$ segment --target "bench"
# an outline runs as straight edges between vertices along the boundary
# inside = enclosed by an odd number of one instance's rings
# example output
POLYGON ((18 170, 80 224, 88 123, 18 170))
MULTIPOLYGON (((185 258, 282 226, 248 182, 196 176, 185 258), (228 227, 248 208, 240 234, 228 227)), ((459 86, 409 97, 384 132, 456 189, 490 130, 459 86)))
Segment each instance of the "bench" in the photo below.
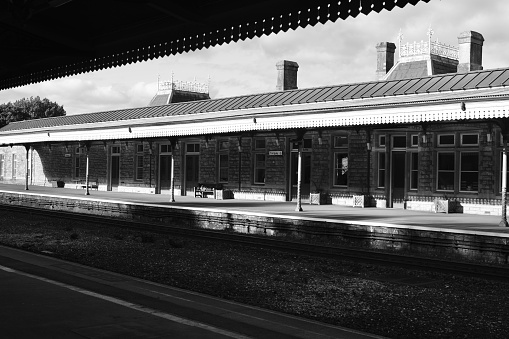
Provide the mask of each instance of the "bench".
MULTIPOLYGON (((98 180, 94 181, 96 182, 89 181, 88 186, 89 189, 93 189, 98 190, 98 185, 99 187, 98 180)), ((83 190, 87 188, 85 180, 81 180, 79 184, 83 190)))
POLYGON ((221 189, 223 188, 222 184, 197 184, 199 185, 194 187, 194 196, 197 197, 205 198, 207 194, 212 194, 215 199, 216 195, 216 190, 221 189))

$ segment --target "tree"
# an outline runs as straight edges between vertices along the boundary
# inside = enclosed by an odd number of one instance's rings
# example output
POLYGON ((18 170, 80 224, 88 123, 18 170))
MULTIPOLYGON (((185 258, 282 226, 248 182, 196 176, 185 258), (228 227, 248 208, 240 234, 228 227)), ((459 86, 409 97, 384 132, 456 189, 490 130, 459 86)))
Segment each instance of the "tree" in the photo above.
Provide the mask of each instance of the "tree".
POLYGON ((23 98, 12 103, 10 102, 0 105, 0 128, 11 122, 44 118, 62 116, 66 115, 64 108, 60 105, 45 98, 41 100, 39 96, 31 97, 29 99, 23 98))

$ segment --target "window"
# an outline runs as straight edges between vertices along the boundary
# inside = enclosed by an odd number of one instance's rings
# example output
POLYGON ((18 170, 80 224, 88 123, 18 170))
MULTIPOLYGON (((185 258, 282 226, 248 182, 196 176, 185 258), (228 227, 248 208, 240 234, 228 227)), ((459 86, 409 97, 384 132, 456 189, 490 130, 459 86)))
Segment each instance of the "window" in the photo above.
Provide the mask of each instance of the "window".
POLYGON ((381 147, 385 147, 386 143, 386 137, 384 136, 379 136, 379 146, 381 147))
POLYGON ((479 154, 471 152, 461 152, 460 175, 460 191, 471 191, 478 192, 479 172, 479 154))
POLYGON ((416 147, 420 144, 418 142, 419 140, 419 136, 417 135, 411 135, 411 145, 412 147, 416 147))
POLYGON ((229 141, 227 140, 219 140, 218 143, 219 156, 218 157, 218 182, 223 183, 227 183, 229 179, 229 141))
POLYGON ((136 150, 137 154, 135 156, 135 163, 136 167, 135 172, 135 180, 141 180, 143 179, 144 161, 144 156, 143 151, 144 153, 144 148, 143 144, 137 144, 136 146, 136 150))
POLYGON ((339 136, 334 136, 334 148, 347 148, 348 146, 348 136, 346 135, 341 135, 339 136))
POLYGON ((219 152, 220 151, 228 151, 229 149, 229 141, 227 140, 220 140, 218 143, 219 152))
POLYGON ((461 145, 464 146, 477 146, 479 143, 479 135, 477 134, 462 134, 461 137, 461 145))
POLYGON ((171 146, 167 144, 162 144, 164 145, 160 145, 160 152, 163 153, 167 153, 171 151, 171 146))
POLYGON ((406 136, 393 136, 393 148, 406 148, 407 144, 406 143, 406 136))
POLYGON ((4 155, 2 154, 0 154, 0 179, 2 179, 4 175, 4 155))
MULTIPOLYGON (((219 182, 222 183, 227 183, 229 179, 229 157, 227 153, 220 153, 219 156, 219 182)), ((263 172, 263 178, 265 174, 263 172)), ((255 183, 256 181, 256 176, 255 178, 255 183)))
POLYGON ((414 152, 410 153, 411 157, 410 162, 411 160, 410 167, 410 189, 413 190, 417 190, 418 188, 418 154, 419 153, 414 152))
POLYGON ((455 144, 455 135, 453 134, 448 134, 444 135, 439 135, 438 138, 438 146, 454 146, 455 144))
POLYGON ((337 135, 333 137, 333 144, 334 148, 339 149, 334 152, 334 161, 333 186, 348 186, 348 166, 349 162, 348 149, 348 135, 344 134, 345 135, 337 135))
POLYGON ((255 143, 254 144, 255 150, 265 149, 266 145, 266 143, 265 139, 255 139, 255 143))
POLYGON ((120 146, 112 146, 111 149, 111 153, 114 155, 119 155, 120 153, 120 146))
POLYGON ((453 191, 454 189, 455 153, 453 152, 440 152, 437 156, 437 190, 453 191))
POLYGON ((254 170, 254 183, 257 184, 263 184, 265 183, 266 161, 266 157, 265 153, 256 153, 255 155, 254 170))
MULTIPOLYGON (((186 153, 198 153, 200 150, 200 144, 198 143, 189 143, 187 144, 186 145, 186 153)), ((168 147, 170 147, 169 144, 168 147)))
POLYGON ((16 154, 12 154, 12 162, 11 173, 12 179, 16 179, 17 171, 17 156, 16 154))
POLYGON ((334 179, 334 186, 347 186, 348 182, 348 153, 343 153, 335 152, 334 155, 334 172, 335 170, 334 179))
POLYGON ((381 152, 379 153, 378 154, 378 187, 380 188, 384 188, 385 186, 385 172, 386 170, 385 163, 386 154, 382 152, 381 152))
POLYGON ((266 166, 266 156, 265 152, 266 144, 265 138, 261 138, 259 139, 254 139, 254 147, 255 151, 254 156, 253 170, 254 176, 253 180, 255 184, 265 184, 266 166))

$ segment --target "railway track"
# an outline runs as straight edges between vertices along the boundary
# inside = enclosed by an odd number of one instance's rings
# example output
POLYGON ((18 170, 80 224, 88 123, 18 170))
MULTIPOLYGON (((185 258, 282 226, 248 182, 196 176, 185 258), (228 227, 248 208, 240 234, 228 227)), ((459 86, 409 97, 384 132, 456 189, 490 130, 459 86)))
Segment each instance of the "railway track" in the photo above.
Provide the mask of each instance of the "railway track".
POLYGON ((98 225, 126 228, 133 230, 163 234, 169 234, 235 243, 250 246, 266 248, 303 255, 316 256, 351 260, 374 264, 403 266, 409 268, 472 276, 480 278, 509 281, 509 266, 487 265, 477 263, 453 261, 377 251, 336 246, 328 246, 289 240, 283 240, 276 237, 243 234, 239 233, 173 226, 167 226, 145 222, 141 222, 101 216, 60 211, 53 211, 23 206, 0 205, 0 209, 16 211, 49 217, 62 218, 98 225))

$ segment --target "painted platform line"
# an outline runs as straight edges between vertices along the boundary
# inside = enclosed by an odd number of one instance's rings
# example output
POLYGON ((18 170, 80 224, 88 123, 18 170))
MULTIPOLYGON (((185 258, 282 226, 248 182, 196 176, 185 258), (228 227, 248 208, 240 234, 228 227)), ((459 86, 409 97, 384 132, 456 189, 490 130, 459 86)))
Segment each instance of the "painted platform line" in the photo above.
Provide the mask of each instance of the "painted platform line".
POLYGON ((202 323, 179 317, 163 312, 132 303, 116 298, 104 295, 60 282, 19 271, 0 265, 0 269, 6 272, 16 274, 30 278, 35 279, 64 288, 86 295, 94 297, 132 309, 184 325, 195 327, 229 337, 236 339, 250 339, 250 337, 228 331, 202 323))

